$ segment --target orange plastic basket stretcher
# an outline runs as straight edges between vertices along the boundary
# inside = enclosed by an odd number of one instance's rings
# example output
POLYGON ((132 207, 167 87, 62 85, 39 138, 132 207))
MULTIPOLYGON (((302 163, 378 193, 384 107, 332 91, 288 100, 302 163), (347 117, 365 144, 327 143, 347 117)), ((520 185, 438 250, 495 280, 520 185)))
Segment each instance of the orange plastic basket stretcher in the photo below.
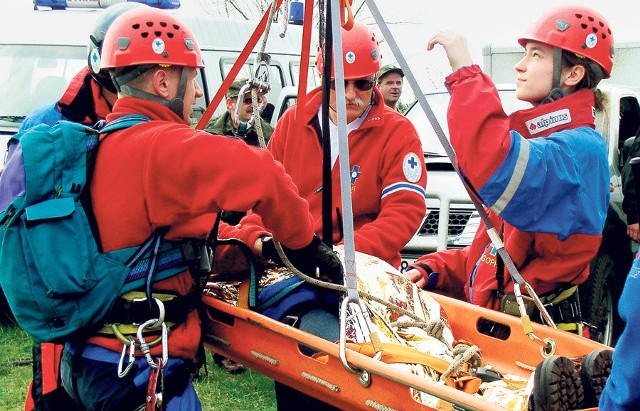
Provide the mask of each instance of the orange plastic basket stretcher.
MULTIPOLYGON (((357 375, 347 370, 340 361, 338 345, 252 311, 234 306, 210 296, 203 296, 208 318, 204 325, 205 347, 245 365, 271 378, 337 407, 349 410, 432 410, 436 409, 418 402, 411 396, 410 387, 440 398, 463 409, 474 410, 488 410, 505 409, 476 396, 428 380, 351 350, 346 349, 346 358, 352 369, 367 370, 370 375, 370 386, 362 386, 357 375), (298 347, 299 342, 329 355, 326 363, 302 354, 298 347)), ((522 324, 519 318, 435 294, 430 294, 440 303, 448 318, 449 325, 456 338, 470 340, 480 348, 487 363, 492 364, 497 371, 527 378, 531 377, 531 369, 518 365, 519 362, 533 368, 544 359, 539 345, 522 332, 522 324), (487 319, 509 327, 511 332, 506 341, 480 333, 476 328, 480 319, 487 319)), ((611 348, 574 334, 533 323, 533 331, 542 339, 552 338, 555 343, 555 354, 568 357, 583 356, 597 348, 611 348)))

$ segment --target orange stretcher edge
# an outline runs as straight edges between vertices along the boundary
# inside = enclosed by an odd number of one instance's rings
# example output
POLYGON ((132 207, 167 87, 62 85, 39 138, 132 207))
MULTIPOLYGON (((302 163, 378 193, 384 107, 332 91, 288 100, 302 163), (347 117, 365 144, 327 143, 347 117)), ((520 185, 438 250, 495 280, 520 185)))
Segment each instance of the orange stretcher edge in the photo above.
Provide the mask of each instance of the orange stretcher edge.
MULTIPOLYGON (((338 345, 246 309, 236 307, 210 296, 203 296, 208 318, 204 325, 205 347, 227 357, 271 378, 337 407, 351 410, 392 409, 432 410, 436 409, 413 400, 409 386, 470 410, 495 410, 504 409, 473 395, 424 379, 405 370, 382 362, 350 350, 346 350, 346 358, 351 368, 370 372, 370 385, 365 387, 359 381, 359 376, 347 370, 340 361, 338 345), (303 344, 329 355, 326 363, 302 354, 297 344, 303 344)), ((529 368, 518 366, 517 361, 534 368, 543 358, 540 345, 525 335, 519 318, 432 293, 446 313, 455 339, 467 339, 480 347, 484 360, 502 374, 512 374, 527 378, 532 374, 529 368), (510 328, 511 332, 506 341, 479 333, 476 324, 482 319, 494 321, 510 328)), ((555 354, 570 357, 582 356, 598 348, 610 348, 601 344, 574 334, 533 323, 534 334, 543 339, 552 338, 556 346, 555 354)))

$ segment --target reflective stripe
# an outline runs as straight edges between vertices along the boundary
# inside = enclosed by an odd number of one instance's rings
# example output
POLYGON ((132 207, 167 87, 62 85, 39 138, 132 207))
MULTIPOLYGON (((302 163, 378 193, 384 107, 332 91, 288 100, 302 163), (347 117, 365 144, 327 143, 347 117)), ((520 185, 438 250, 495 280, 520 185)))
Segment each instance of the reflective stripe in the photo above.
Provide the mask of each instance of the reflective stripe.
POLYGON ((490 208, 494 212, 499 215, 507 206, 513 197, 519 186, 523 178, 530 155, 530 147, 528 143, 525 139, 520 137, 520 147, 514 169, 508 184, 501 195, 490 208))
POLYGON ((381 195, 381 199, 393 193, 404 190, 413 191, 421 195, 422 197, 426 197, 426 192, 425 188, 420 186, 420 185, 403 182, 401 183, 396 183, 388 186, 383 189, 381 195))

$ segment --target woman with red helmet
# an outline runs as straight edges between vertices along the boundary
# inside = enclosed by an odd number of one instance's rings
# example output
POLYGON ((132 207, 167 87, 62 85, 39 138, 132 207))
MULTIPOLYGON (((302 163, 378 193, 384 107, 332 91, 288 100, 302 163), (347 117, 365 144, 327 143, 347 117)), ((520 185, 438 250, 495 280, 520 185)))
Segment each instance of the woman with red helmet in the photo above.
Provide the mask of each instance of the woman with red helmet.
MULTIPOLYGON (((599 94, 595 89, 601 79, 609 77, 613 66, 613 36, 608 22, 596 11, 580 6, 559 7, 542 16, 518 42, 525 48, 525 57, 515 65, 516 97, 532 104, 532 108, 506 115, 493 82, 472 60, 464 38, 448 31, 438 32, 428 43, 429 51, 438 45, 444 48, 453 72, 445 81, 452 95, 447 116, 451 142, 461 172, 486 206, 492 223, 501 233, 503 243, 521 275, 539 295, 580 284, 588 279, 590 262, 599 249, 609 201, 609 174, 605 139, 595 129, 595 111, 599 106, 599 94)), ((424 288, 457 297, 488 308, 503 310, 506 299, 513 290, 513 281, 506 275, 485 226, 482 222, 470 246, 460 250, 447 250, 423 256, 404 274, 424 288)), ((551 375, 563 375, 568 384, 581 385, 579 374, 561 358, 545 365, 547 372, 538 370, 534 400, 536 409, 571 409, 596 406, 603 379, 585 380, 585 404, 580 395, 564 396, 559 404, 549 404, 554 384, 544 379, 551 375)), ((578 316, 560 321, 557 315, 555 322, 573 324, 583 321, 578 316)), ((610 360, 610 352, 604 352, 597 360, 606 359, 610 360)))
MULTIPOLYGON (((294 260, 307 263, 303 271, 312 274, 318 266, 321 274, 341 282, 342 264, 337 256, 315 236, 308 204, 298 196, 297 189, 283 169, 266 150, 252 147, 237 139, 212 134, 191 128, 192 105, 203 94, 196 81, 196 72, 203 64, 197 41, 190 29, 174 15, 162 10, 145 8, 127 11, 115 20, 104 39, 101 69, 108 70, 119 93, 107 123, 132 119, 143 120, 135 125, 103 136, 96 157, 91 187, 91 201, 103 251, 114 251, 138 245, 160 228, 167 230, 164 238, 170 242, 185 239, 207 240, 220 210, 253 211, 263 216, 270 233, 281 242, 294 260), (292 214, 281 214, 284 208, 292 214)), ((182 263, 177 270, 148 285, 152 301, 144 297, 142 307, 134 299, 124 302, 126 322, 113 321, 119 329, 131 327, 135 333, 97 332, 85 341, 72 341, 65 346, 61 368, 65 389, 85 409, 115 410, 156 409, 155 404, 168 411, 199 411, 201 405, 191 381, 188 368, 200 344, 201 330, 197 307, 202 295, 195 278, 182 263)), ((247 241, 260 256, 261 242, 258 238, 265 230, 247 241)), ((158 273, 166 263, 160 258, 157 265, 158 273)))

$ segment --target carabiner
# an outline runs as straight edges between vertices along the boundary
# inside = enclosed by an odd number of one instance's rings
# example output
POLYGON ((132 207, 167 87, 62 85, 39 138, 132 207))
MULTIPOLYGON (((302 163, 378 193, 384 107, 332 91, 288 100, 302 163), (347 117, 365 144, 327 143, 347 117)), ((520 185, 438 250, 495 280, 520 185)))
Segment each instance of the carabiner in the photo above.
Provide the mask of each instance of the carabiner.
POLYGON ((122 353, 118 365, 118 377, 121 378, 125 377, 128 373, 133 365, 135 360, 135 340, 129 336, 129 344, 123 344, 122 353), (128 362, 127 366, 123 371, 124 360, 127 349, 129 346, 129 351, 128 362))

